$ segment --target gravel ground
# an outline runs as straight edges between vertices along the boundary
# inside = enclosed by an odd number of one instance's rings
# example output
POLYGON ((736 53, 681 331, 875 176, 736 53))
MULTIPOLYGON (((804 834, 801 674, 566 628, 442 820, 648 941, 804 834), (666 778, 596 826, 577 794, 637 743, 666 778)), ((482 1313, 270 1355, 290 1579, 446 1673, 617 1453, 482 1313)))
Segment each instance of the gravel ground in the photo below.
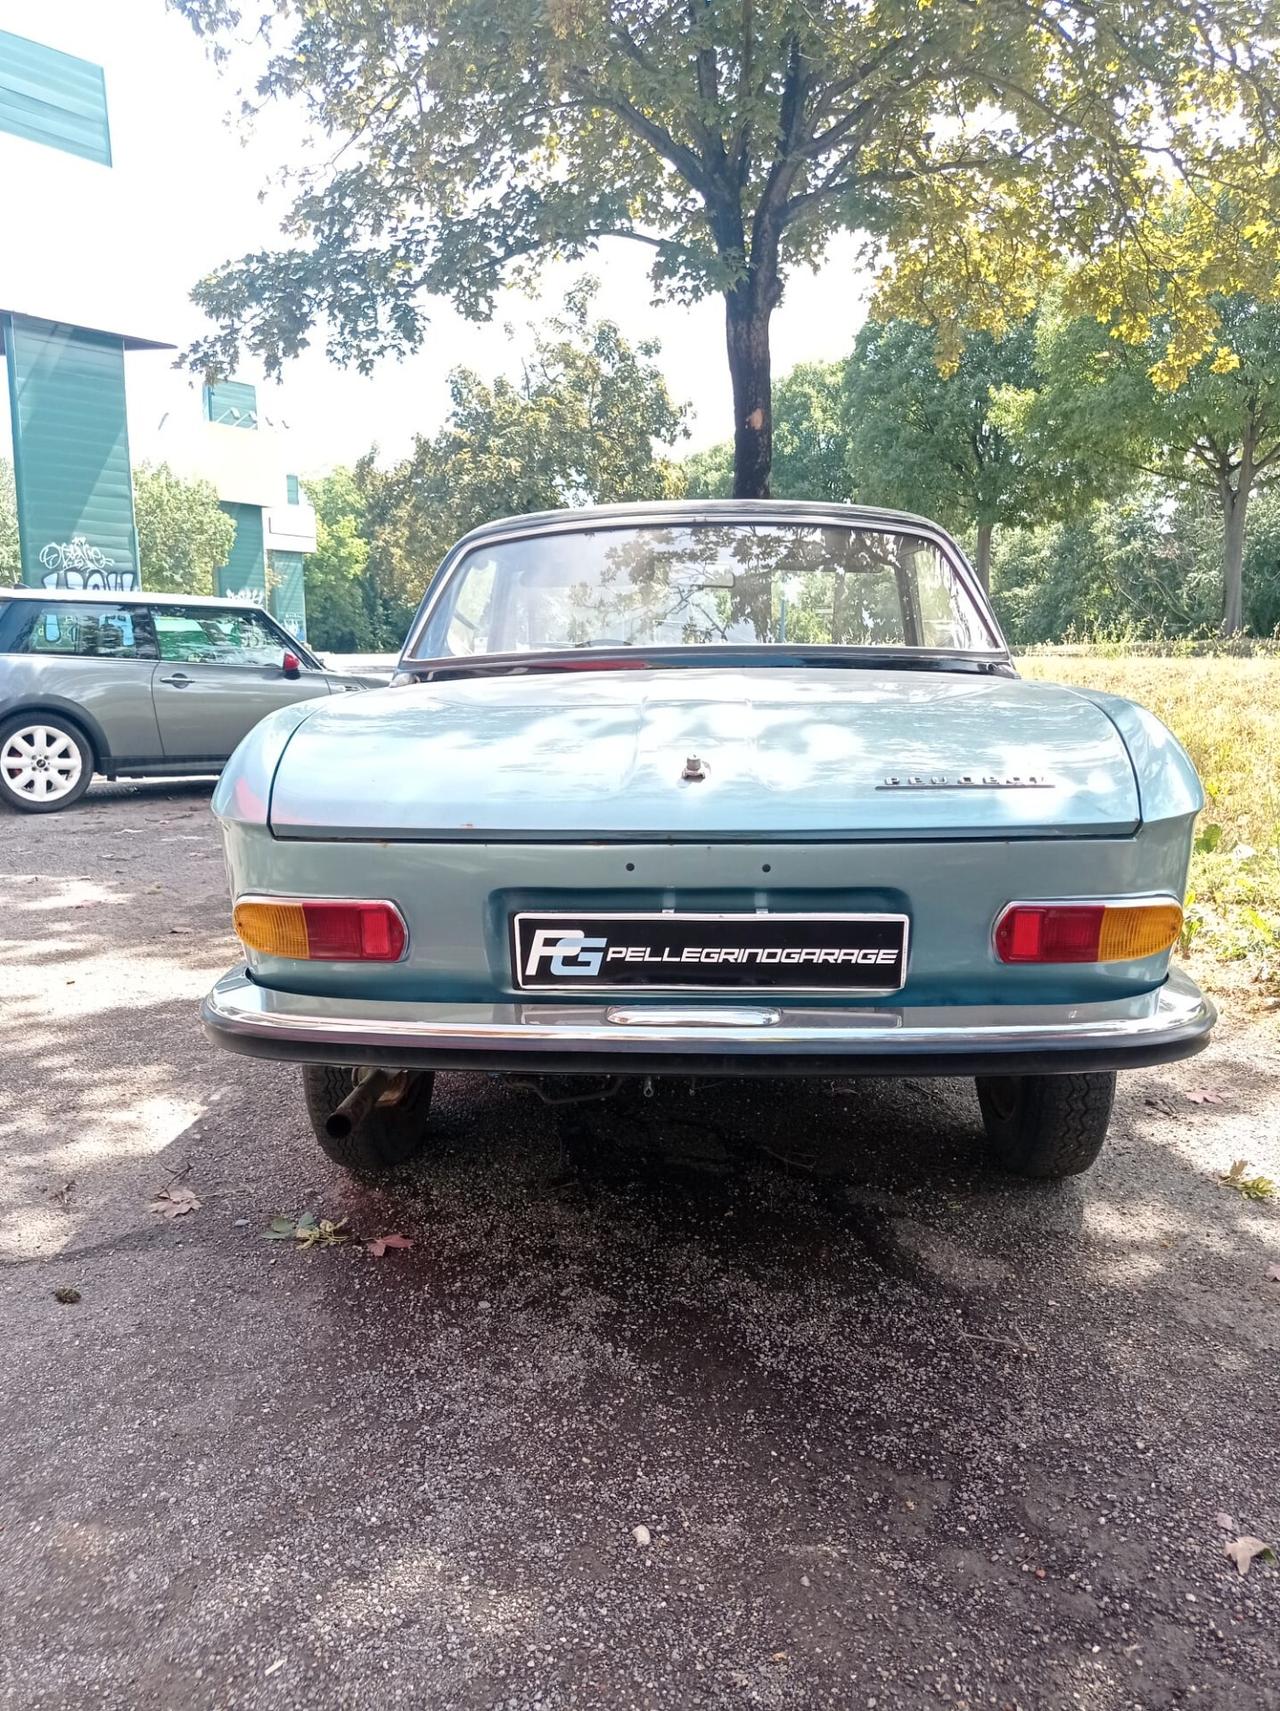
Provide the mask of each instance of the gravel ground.
POLYGON ((1124 1078, 1111 1146, 1091 1176, 1063 1186, 1024 1185, 983 1166, 974 1094, 965 1083, 666 1085, 603 1105, 547 1109, 528 1093, 483 1079, 439 1078, 432 1159, 374 1192, 329 1166, 304 1128, 294 1071, 219 1054, 199 1032, 195 1001, 234 954, 207 785, 97 786, 77 811, 47 819, 0 818, 7 881, 0 907, 0 1323, 0 1582, 5 1598, 0 1703, 27 1708, 316 1707, 655 1708, 1280 1707, 1280 1569, 1258 1560, 1244 1579, 1223 1555, 1226 1527, 1280 1542, 1279 1204, 1253 1204, 1217 1181, 1237 1156, 1280 1179, 1280 1062, 1273 1020, 1229 1021, 1201 1059, 1124 1078), (377 1260, 354 1248, 301 1252, 261 1239, 271 1215, 310 1209, 414 1242, 377 1260), (171 1222, 147 1210, 152 1194, 174 1181, 195 1190, 200 1209, 171 1222))

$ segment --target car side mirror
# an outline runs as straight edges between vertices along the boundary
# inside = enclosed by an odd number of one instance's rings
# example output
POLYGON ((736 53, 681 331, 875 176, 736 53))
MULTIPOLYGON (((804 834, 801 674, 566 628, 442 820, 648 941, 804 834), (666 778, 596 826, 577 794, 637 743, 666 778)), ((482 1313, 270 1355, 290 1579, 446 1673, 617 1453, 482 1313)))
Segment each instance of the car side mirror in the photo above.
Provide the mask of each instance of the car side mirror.
POLYGON ((287 650, 283 655, 282 666, 283 675, 289 679, 297 679, 301 673, 301 662, 297 655, 287 650))

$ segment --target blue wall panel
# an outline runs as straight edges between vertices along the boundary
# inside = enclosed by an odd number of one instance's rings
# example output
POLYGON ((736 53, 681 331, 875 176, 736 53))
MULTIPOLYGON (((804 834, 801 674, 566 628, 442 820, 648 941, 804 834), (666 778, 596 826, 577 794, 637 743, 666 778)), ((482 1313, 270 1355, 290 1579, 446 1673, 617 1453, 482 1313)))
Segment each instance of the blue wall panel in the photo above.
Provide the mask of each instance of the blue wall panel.
POLYGON ((0 130, 109 166, 112 160, 103 70, 99 65, 0 30, 0 130))
POLYGON ((123 342, 119 337, 19 316, 3 316, 0 322, 6 357, 13 428, 15 484, 24 582, 34 585, 133 587, 140 581, 126 415, 123 342))
POLYGON ((255 386, 249 382, 221 381, 204 387, 203 395, 205 415, 210 422, 255 430, 258 424, 255 386))
POLYGON ((222 501, 221 508, 236 524, 236 535, 227 563, 217 572, 216 591, 221 595, 252 599, 265 606, 267 601, 266 562, 264 542, 264 515, 261 506, 222 501))

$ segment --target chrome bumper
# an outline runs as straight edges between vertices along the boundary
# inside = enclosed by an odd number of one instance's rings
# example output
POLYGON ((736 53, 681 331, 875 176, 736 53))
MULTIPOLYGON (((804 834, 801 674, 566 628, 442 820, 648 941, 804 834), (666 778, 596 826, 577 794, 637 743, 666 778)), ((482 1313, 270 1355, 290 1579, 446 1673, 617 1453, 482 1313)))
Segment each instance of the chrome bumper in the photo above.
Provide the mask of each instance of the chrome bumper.
POLYGON ((306 1062, 410 1068, 572 1073, 961 1075, 1105 1070, 1148 1065, 1192 1055, 1206 1043, 1217 1013, 1186 975, 1173 969, 1163 987, 1134 997, 1079 1005, 862 1008, 851 1007, 799 1008, 760 1003, 749 1008, 654 1001, 611 1004, 444 1004, 323 998, 260 987, 239 968, 224 976, 202 1003, 201 1020, 216 1043, 247 1055, 306 1062))

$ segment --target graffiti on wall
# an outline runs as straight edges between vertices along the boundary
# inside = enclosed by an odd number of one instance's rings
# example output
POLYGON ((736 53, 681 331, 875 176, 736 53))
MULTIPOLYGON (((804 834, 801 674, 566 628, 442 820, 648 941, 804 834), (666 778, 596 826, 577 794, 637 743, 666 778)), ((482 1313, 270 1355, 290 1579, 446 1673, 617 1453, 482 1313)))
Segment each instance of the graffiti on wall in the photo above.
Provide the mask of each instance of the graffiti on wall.
POLYGON ((139 586, 137 572, 131 568, 117 568, 113 559, 81 535, 76 535, 66 542, 47 542, 37 557, 45 573, 41 581, 46 588, 60 588, 120 591, 132 590, 139 586))

